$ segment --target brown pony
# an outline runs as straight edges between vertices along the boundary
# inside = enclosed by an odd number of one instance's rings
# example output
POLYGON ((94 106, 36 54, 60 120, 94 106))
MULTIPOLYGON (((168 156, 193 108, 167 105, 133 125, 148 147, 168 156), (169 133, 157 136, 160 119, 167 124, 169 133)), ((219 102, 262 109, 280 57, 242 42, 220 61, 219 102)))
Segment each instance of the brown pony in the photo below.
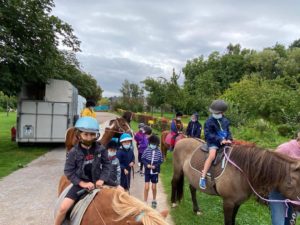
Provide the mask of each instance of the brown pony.
MULTIPOLYGON (((131 196, 127 193, 116 188, 103 188, 97 194, 88 207, 81 221, 81 225, 148 225, 167 225, 164 219, 167 216, 168 212, 164 211, 160 213, 153 209, 134 197, 131 196)), ((60 182, 59 189, 59 195, 70 183, 67 179, 62 177, 60 182)))
MULTIPOLYGON (((107 145, 107 144, 115 135, 119 135, 123 133, 132 133, 129 125, 125 119, 123 118, 116 118, 109 121, 109 127, 106 127, 104 133, 102 137, 99 141, 102 145, 107 145)), ((69 151, 77 142, 78 144, 78 134, 75 128, 71 127, 66 131, 65 144, 67 151, 69 151)))
MULTIPOLYGON (((171 132, 166 130, 162 132, 161 135, 161 151, 165 160, 167 157, 167 152, 170 147, 170 145, 166 143, 166 140, 165 142, 167 135, 171 132)), ((186 136, 181 133, 178 135, 179 139, 185 138, 186 136)), ((177 142, 176 140, 175 145, 177 142)))
POLYGON ((173 207, 176 206, 176 201, 180 201, 183 196, 184 175, 186 176, 190 184, 190 190, 192 197, 194 212, 200 212, 196 197, 196 189, 200 190, 208 194, 217 195, 221 196, 223 200, 224 220, 224 225, 234 225, 236 215, 241 204, 248 199, 253 192, 249 184, 249 182, 258 193, 266 193, 274 189, 279 190, 286 198, 299 201, 300 193, 300 161, 281 154, 276 152, 266 150, 256 147, 252 147, 240 145, 233 145, 230 154, 230 160, 243 170, 243 172, 239 171, 234 165, 228 162, 221 176, 216 179, 214 187, 208 186, 206 190, 199 189, 200 172, 192 167, 190 161, 194 151, 200 151, 199 148, 203 143, 191 138, 187 138, 178 142, 175 147, 173 154, 173 167, 172 190, 171 200, 173 207))

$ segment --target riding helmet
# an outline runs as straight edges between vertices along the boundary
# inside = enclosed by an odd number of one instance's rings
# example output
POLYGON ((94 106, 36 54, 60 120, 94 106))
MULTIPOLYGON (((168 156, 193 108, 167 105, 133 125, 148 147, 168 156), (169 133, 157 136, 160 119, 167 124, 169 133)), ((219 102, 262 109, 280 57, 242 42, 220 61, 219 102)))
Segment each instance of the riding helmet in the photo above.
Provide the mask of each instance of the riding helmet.
POLYGON ((226 111, 228 107, 227 103, 223 100, 214 100, 210 106, 209 111, 212 113, 216 113, 216 114, 225 112, 226 111))
POLYGON ((99 133, 99 129, 100 127, 96 119, 92 117, 85 116, 80 118, 76 121, 75 128, 83 132, 95 133, 99 133))
POLYGON ((132 139, 131 135, 127 133, 123 133, 120 137, 120 142, 128 141, 132 141, 132 139))

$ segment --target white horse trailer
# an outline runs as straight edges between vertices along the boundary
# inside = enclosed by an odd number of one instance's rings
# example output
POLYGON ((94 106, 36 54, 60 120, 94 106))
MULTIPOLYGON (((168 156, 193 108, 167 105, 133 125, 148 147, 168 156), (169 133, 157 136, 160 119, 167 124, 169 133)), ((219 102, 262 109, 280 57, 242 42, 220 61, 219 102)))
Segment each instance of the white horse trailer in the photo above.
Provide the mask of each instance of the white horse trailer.
POLYGON ((74 125, 76 118, 78 118, 78 91, 69 81, 50 79, 48 83, 40 86, 32 85, 24 85, 19 95, 17 113, 17 135, 16 140, 18 144, 27 143, 63 143, 65 140, 65 133, 68 128, 74 125))

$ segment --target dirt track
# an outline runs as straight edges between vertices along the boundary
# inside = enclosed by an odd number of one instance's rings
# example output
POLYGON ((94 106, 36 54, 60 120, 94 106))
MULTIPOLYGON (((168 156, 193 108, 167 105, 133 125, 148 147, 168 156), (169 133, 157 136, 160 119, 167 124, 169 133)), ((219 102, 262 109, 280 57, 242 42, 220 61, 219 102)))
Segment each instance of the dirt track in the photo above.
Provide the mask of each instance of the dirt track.
MULTIPOLYGON (((53 225, 53 211, 57 195, 57 188, 59 179, 63 172, 63 168, 65 160, 65 150, 63 146, 59 148, 56 148, 28 164, 26 167, 14 172, 0 181, 0 225, 53 225)), ((132 183, 131 194, 142 200, 144 179, 138 175, 136 175, 132 183)), ((159 183, 158 190, 158 194, 157 198, 158 202, 158 210, 164 209, 168 208, 166 198, 161 185, 159 183)), ((113 114, 107 113, 98 113, 97 118, 99 122, 103 123, 108 120, 115 117, 113 114)), ((169 215, 167 219, 169 224, 173 224, 169 215)), ((152 196, 150 192, 149 196, 152 196)))

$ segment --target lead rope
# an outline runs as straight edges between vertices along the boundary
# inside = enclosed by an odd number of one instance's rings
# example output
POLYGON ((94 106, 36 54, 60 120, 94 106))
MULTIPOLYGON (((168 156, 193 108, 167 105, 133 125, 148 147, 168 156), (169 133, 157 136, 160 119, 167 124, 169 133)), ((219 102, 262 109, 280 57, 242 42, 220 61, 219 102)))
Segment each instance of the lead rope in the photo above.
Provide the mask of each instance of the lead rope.
POLYGON ((101 220, 104 225, 106 225, 106 224, 102 216, 101 215, 101 214, 98 209, 95 203, 94 202, 94 198, 92 201, 93 204, 96 209, 97 213, 101 220))
POLYGON ((273 200, 267 199, 263 197, 258 193, 255 190, 251 184, 248 178, 248 177, 240 167, 230 159, 225 150, 227 148, 224 148, 224 153, 225 157, 229 163, 230 163, 235 167, 243 174, 245 175, 248 183, 251 189, 254 193, 257 196, 261 199, 267 202, 274 202, 281 203, 285 203, 286 207, 286 215, 285 215, 287 218, 288 210, 288 203, 291 203, 296 205, 300 205, 300 200, 298 196, 297 195, 298 200, 292 200, 288 199, 282 200, 273 200))

